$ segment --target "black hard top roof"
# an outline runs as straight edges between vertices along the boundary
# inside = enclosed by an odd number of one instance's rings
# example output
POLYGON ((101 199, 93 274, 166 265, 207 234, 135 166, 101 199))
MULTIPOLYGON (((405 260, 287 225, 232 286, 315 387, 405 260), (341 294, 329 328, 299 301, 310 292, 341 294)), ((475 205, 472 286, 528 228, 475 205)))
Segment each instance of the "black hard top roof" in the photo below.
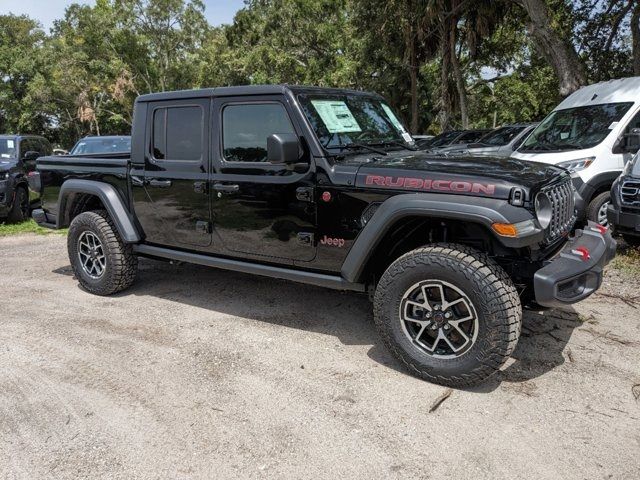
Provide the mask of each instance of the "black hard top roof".
POLYGON ((316 93, 362 95, 378 95, 374 93, 347 89, 289 85, 252 85, 208 88, 200 89, 163 92, 140 95, 135 102, 146 102, 179 99, 204 98, 218 96, 268 95, 271 94, 283 94, 289 91, 296 93, 305 93, 312 94, 316 93))

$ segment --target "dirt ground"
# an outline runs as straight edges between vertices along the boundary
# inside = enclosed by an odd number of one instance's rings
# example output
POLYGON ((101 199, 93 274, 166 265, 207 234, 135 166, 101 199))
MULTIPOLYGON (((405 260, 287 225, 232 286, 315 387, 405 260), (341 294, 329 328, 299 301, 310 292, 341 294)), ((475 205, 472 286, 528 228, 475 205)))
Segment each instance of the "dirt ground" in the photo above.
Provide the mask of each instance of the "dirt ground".
POLYGON ((523 334, 513 358, 499 375, 480 388, 454 391, 433 413, 428 410, 447 389, 410 377, 380 344, 372 323, 370 306, 365 298, 303 285, 193 266, 142 261, 137 283, 130 290, 106 299, 82 292, 71 275, 64 237, 26 235, 0 238, 0 479, 262 478, 605 479, 640 479, 640 373, 640 304, 625 299, 640 294, 640 277, 610 269, 603 291, 565 312, 525 313, 523 334))

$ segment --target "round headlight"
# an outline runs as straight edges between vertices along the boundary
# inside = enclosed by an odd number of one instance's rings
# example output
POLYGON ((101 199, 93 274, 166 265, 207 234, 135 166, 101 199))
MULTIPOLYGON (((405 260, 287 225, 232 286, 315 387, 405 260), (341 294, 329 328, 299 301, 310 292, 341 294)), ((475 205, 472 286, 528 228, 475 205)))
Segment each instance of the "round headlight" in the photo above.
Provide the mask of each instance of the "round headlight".
POLYGON ((545 229, 550 225, 552 218, 553 212, 553 208, 550 199, 545 193, 541 192, 536 195, 535 200, 535 208, 536 216, 541 227, 545 229))

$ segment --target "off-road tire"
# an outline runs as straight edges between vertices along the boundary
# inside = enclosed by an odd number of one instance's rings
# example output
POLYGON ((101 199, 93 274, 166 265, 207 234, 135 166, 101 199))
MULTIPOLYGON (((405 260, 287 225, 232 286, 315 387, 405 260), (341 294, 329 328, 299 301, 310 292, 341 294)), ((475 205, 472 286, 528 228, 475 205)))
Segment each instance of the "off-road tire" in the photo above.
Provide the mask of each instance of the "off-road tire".
POLYGON ((7 223, 19 223, 28 219, 29 215, 29 198, 27 190, 22 186, 16 187, 14 200, 10 211, 7 218, 7 223))
POLYGON ((466 246, 453 244, 437 244, 416 249, 405 254, 392 263, 381 277, 374 296, 374 319, 376 326, 389 349, 413 374, 434 383, 457 388, 472 386, 483 381, 498 371, 515 349, 521 331, 522 311, 520 299, 513 283, 504 270, 486 255, 466 246), (469 350, 457 358, 445 359, 432 357, 410 341, 404 333, 400 316, 400 306, 404 293, 413 285, 426 280, 441 280, 456 286, 471 300, 477 312, 478 322, 477 338, 469 350))
POLYGON ((74 273, 81 286, 90 293, 103 296, 110 295, 126 289, 134 283, 136 277, 138 261, 130 245, 123 242, 107 212, 103 210, 98 210, 81 213, 73 219, 69 228, 67 244, 69 257, 74 273), (106 266, 100 278, 93 278, 85 272, 81 264, 78 252, 78 240, 83 233, 88 231, 98 237, 102 245, 106 259, 106 266))
MULTIPOLYGON (((597 223, 601 223, 601 218, 599 221, 599 212, 604 204, 610 202, 611 198, 610 191, 601 193, 593 198, 589 204, 586 211, 586 218, 597 223)), ((603 226, 607 224, 606 220, 603 224, 603 226)))

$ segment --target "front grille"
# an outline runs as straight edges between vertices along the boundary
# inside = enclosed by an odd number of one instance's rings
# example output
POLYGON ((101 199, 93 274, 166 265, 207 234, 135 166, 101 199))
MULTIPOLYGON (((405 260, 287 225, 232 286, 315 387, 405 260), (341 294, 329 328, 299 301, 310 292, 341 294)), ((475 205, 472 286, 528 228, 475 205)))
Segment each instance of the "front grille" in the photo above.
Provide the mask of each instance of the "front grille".
POLYGON ((572 228, 576 220, 575 203, 575 190, 570 179, 562 183, 543 188, 542 191, 547 195, 551 202, 552 208, 552 216, 550 224, 547 228, 545 234, 545 242, 550 243, 567 234, 572 228))
POLYGON ((621 200, 623 205, 634 207, 640 207, 640 180, 626 180, 622 183, 621 190, 621 200))

